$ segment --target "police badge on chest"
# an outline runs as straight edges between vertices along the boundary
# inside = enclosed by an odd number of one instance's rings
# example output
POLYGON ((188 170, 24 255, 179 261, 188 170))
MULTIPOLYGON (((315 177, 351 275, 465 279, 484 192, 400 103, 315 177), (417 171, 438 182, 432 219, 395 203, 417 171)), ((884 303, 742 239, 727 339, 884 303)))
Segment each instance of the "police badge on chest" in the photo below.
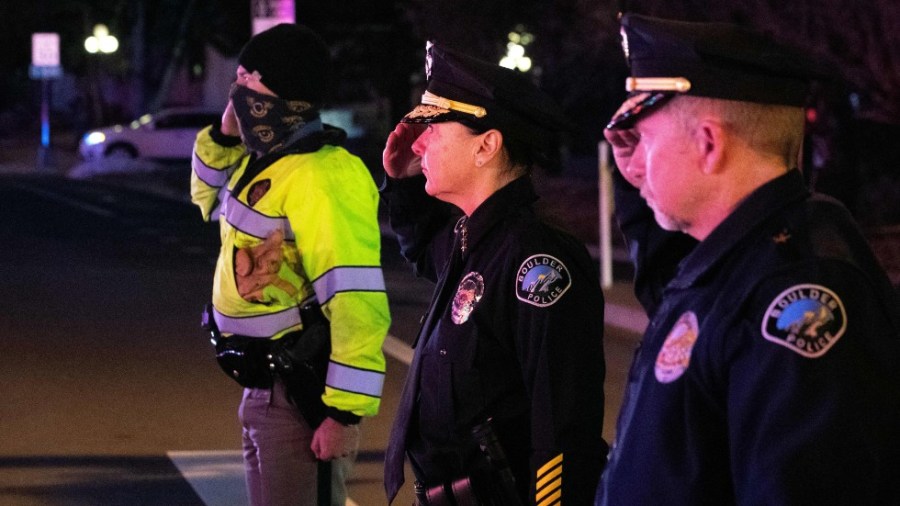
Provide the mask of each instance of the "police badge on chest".
POLYGON ((478 273, 473 271, 464 276, 459 285, 452 302, 451 313, 451 319, 455 324, 460 325, 466 322, 474 309, 475 305, 481 300, 484 292, 484 282, 482 276, 478 273))

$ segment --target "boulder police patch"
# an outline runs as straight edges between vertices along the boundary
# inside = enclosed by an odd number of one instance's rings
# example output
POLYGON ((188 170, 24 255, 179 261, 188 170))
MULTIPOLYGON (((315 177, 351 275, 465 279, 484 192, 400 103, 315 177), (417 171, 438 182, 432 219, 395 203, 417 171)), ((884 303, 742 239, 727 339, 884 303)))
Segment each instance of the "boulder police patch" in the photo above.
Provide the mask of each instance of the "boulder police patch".
POLYGON ((558 259, 549 255, 539 254, 530 257, 524 261, 517 271, 516 292, 518 299, 530 304, 540 307, 550 306, 558 300, 571 286, 572 280, 569 272, 565 265, 558 259))
POLYGON ((824 286, 812 284, 800 284, 787 289, 776 296, 764 315, 762 325, 762 334, 765 339, 788 348, 805 357, 814 358, 822 356, 835 344, 845 331, 847 325, 845 308, 839 297, 832 291, 824 286))
POLYGON ((484 282, 482 276, 478 273, 473 271, 463 277, 458 286, 457 291, 452 301, 451 318, 454 323, 458 325, 465 323, 468 319, 474 309, 475 305, 481 300, 484 290, 484 282))
POLYGON ((655 378, 662 383, 670 383, 682 376, 689 366, 692 350, 698 338, 699 330, 697 315, 693 312, 689 311, 681 315, 669 333, 657 357, 655 365, 655 378))

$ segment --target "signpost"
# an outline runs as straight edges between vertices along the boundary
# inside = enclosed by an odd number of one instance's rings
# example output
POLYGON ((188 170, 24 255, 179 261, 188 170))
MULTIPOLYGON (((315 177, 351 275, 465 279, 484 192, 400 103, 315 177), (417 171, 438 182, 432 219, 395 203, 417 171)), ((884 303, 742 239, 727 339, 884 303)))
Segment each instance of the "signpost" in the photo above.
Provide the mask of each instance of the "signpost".
POLYGON ((281 23, 295 23, 295 4, 294 0, 251 0, 252 30, 252 34, 254 35, 274 26, 281 23))
POLYGON ((38 153, 38 169, 43 170, 48 167, 50 155, 50 123, 49 119, 50 99, 50 80, 59 78, 62 74, 62 69, 60 65, 60 39, 58 33, 32 33, 32 63, 29 69, 30 78, 41 81, 42 96, 41 101, 41 143, 38 153))

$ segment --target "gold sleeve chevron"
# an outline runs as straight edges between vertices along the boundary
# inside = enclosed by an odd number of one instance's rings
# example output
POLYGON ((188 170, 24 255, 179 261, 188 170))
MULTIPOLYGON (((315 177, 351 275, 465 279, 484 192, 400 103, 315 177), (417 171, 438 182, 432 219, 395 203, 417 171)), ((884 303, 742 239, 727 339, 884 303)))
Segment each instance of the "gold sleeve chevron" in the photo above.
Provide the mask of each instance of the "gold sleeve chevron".
POLYGON ((563 460, 563 453, 550 460, 538 469, 536 474, 535 497, 535 504, 538 506, 562 505, 562 482, 563 460))

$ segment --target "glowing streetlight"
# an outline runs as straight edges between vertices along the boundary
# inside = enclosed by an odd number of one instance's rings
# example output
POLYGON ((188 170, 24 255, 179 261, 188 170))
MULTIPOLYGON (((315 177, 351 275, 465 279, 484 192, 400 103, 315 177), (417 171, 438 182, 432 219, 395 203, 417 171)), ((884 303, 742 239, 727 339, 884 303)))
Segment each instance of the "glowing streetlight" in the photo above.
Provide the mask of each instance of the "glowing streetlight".
POLYGON ((522 72, 526 72, 532 68, 532 59, 526 55, 525 47, 533 42, 534 36, 529 33, 524 31, 521 27, 517 27, 517 31, 513 31, 508 34, 507 53, 501 60, 499 64, 500 66, 511 69, 516 69, 522 72))
POLYGON ((85 39, 84 46, 86 51, 91 54, 100 53, 109 54, 115 52, 118 48, 119 43, 116 37, 109 34, 107 26, 103 24, 96 24, 93 30, 93 34, 85 39))

